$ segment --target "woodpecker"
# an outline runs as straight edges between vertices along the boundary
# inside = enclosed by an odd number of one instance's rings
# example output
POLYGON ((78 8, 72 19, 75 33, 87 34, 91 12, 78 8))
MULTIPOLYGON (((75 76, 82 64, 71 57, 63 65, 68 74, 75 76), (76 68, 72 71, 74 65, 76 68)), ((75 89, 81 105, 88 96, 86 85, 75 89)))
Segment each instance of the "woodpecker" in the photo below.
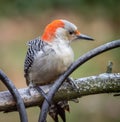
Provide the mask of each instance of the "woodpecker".
MULTIPOLYGON (((59 19, 60 20, 55 20, 48 24, 45 29, 42 36, 28 42, 28 49, 25 60, 24 65, 24 75, 26 79, 26 82, 28 86, 31 84, 34 86, 39 86, 51 84, 63 73, 67 70, 69 66, 73 63, 74 59, 74 54, 72 49, 70 45, 71 41, 78 40, 76 39, 94 40, 90 37, 80 33, 75 25, 67 20, 59 19)), ((65 114, 64 110, 68 110, 69 112, 69 107, 66 100, 61 102, 52 104, 49 112, 50 116, 54 119, 55 122, 58 122, 58 115, 60 115, 60 116, 64 122, 66 121, 65 118, 65 114)))

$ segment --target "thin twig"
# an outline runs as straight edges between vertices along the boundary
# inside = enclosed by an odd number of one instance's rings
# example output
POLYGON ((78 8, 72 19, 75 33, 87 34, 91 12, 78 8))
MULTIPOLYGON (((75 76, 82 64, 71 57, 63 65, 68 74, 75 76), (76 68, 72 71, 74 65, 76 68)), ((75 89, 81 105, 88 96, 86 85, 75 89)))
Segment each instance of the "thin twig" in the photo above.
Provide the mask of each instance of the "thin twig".
POLYGON ((26 110, 22 99, 18 91, 12 82, 5 74, 1 69, 0 72, 0 79, 3 83, 8 89, 12 95, 15 100, 17 105, 17 109, 19 112, 21 122, 28 122, 26 110))
MULTIPOLYGON (((83 55, 77 60, 73 63, 69 69, 55 81, 54 85, 52 86, 47 96, 48 96, 49 101, 53 102, 52 101, 52 97, 53 98, 56 92, 64 81, 76 68, 80 66, 87 61, 92 58, 95 57, 95 56, 100 54, 111 49, 115 48, 120 47, 120 40, 115 40, 117 41, 113 41, 105 44, 94 49, 83 55)), ((41 111, 39 118, 38 122, 39 121, 40 122, 44 122, 46 121, 47 113, 49 109, 50 106, 49 105, 46 100, 44 100, 41 111)))
POLYGON ((112 73, 112 70, 113 62, 109 61, 107 67, 106 73, 112 73))

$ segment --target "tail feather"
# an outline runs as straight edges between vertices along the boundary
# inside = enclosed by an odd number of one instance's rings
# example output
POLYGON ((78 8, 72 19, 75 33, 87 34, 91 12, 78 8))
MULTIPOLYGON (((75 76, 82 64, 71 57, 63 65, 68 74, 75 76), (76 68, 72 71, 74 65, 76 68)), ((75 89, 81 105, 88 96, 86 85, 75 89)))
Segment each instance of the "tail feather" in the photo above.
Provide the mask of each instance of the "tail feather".
POLYGON ((64 122, 66 122, 65 110, 62 108, 60 107, 62 106, 57 106, 58 112, 59 117, 60 116, 63 121, 64 122))
POLYGON ((49 115, 52 117, 55 122, 59 122, 58 118, 58 114, 60 116, 63 121, 64 122, 66 122, 65 110, 70 111, 68 101, 60 101, 60 102, 52 104, 49 111, 49 115))

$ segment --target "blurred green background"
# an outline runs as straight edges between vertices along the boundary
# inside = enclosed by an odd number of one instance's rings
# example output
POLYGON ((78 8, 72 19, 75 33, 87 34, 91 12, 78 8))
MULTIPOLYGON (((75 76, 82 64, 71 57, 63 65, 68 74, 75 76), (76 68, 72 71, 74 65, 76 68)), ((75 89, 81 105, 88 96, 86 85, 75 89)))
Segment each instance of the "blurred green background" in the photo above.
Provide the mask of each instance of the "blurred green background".
MULTIPOLYGON (((77 25, 80 31, 85 34, 92 36, 95 40, 94 42, 82 41, 77 41, 72 43, 72 46, 75 53, 75 60, 81 55, 90 50, 100 45, 110 41, 115 40, 120 38, 120 0, 23 0, 0 0, 0 69, 2 69, 14 83, 18 89, 19 88, 26 87, 25 80, 23 74, 24 74, 23 70, 24 60, 26 53, 27 49, 26 42, 42 34, 44 27, 50 22, 55 19, 65 19, 70 21, 77 25)), ((112 122, 120 122, 120 97, 113 97, 112 94, 106 94, 102 95, 98 95, 88 96, 78 99, 81 101, 77 104, 70 101, 71 110, 70 114, 67 112, 67 122, 112 122)), ((109 60, 114 63, 113 68, 113 72, 120 72, 120 49, 118 48, 105 53, 98 56, 89 61, 82 66, 73 73, 72 77, 76 78, 99 74, 105 72, 107 63, 109 60)), ((6 114, 0 113, 0 122, 7 122, 9 119, 9 122, 20 122, 19 117, 17 112, 13 112, 6 114)), ((27 109, 29 120, 29 122, 37 122, 39 114, 39 110, 36 106, 35 108, 31 108, 27 109)), ((0 83, 0 89, 5 90, 6 88, 0 83)), ((47 121, 52 122, 52 120, 49 116, 47 121)))

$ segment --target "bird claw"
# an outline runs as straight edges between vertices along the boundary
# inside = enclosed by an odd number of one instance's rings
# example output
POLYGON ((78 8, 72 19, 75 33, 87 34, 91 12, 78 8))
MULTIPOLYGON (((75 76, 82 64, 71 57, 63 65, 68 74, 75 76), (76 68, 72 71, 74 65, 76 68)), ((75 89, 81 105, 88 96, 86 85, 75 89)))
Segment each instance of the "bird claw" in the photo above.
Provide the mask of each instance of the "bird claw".
POLYGON ((78 91, 79 91, 79 87, 77 85, 74 81, 73 78, 68 77, 67 80, 68 83, 72 86, 73 90, 78 91))
POLYGON ((72 99, 70 100, 76 103, 79 103, 79 99, 77 98, 76 99, 72 99))
MULTIPOLYGON (((75 82, 74 82, 73 78, 68 77, 67 80, 68 83, 72 86, 73 90, 74 90, 78 92, 79 92, 79 88, 75 82)), ((79 103, 79 99, 75 98, 77 99, 75 99, 70 100, 76 103, 79 103)))
POLYGON ((28 91, 31 96, 34 96, 35 95, 37 91, 34 87, 32 83, 31 84, 30 82, 28 91))

